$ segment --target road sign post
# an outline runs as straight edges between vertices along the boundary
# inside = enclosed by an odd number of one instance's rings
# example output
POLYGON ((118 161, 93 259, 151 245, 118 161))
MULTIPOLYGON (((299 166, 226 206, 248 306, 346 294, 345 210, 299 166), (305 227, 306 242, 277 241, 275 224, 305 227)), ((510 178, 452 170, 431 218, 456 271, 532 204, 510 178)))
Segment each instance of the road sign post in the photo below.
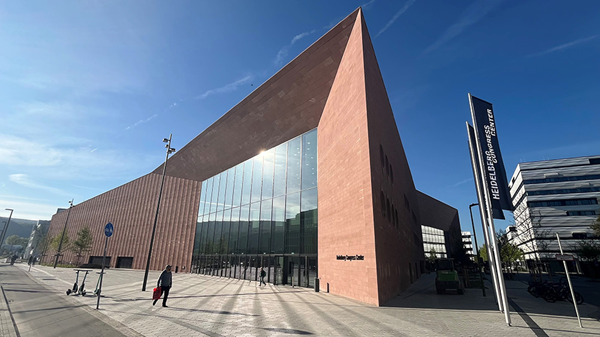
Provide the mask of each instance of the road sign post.
POLYGON ((104 232, 106 237, 105 242, 104 253, 102 263, 102 267, 100 276, 100 281, 99 286, 97 292, 97 305, 96 309, 98 310, 100 301, 101 291, 103 278, 105 266, 105 262, 107 247, 108 238, 112 236, 114 229, 112 223, 109 222, 105 227, 104 232))
POLYGON ((569 273, 566 261, 572 261, 574 260, 572 255, 567 254, 563 254, 563 251, 559 235, 557 232, 556 235, 561 254, 557 254, 556 256, 557 260, 562 260, 564 266, 565 272, 568 282, 576 313, 580 328, 583 328, 580 317, 577 304, 577 300, 573 289, 569 273))

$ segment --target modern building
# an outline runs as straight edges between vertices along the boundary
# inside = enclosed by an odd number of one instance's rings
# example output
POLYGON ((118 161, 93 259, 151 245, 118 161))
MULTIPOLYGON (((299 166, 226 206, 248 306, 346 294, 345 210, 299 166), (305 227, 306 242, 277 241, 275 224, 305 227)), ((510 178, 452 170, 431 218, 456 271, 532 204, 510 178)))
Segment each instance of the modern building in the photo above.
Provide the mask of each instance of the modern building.
POLYGON ((27 259, 31 256, 37 257, 45 252, 39 251, 38 246, 40 242, 46 235, 48 231, 50 225, 50 221, 46 220, 39 220, 36 225, 34 225, 29 238, 29 241, 26 248, 24 250, 23 258, 27 259))
POLYGON ((462 238, 458 213, 458 210, 417 190, 418 197, 421 226, 423 247, 425 258, 430 258, 435 251, 435 258, 450 258, 455 256, 458 248, 462 246, 462 238))
POLYGON ((593 232, 590 227, 600 213, 599 199, 600 195, 600 156, 590 156, 573 158, 520 163, 517 167, 509 184, 511 196, 514 207, 515 228, 509 236, 515 244, 524 251, 526 259, 552 261, 559 250, 556 234, 558 232, 565 253, 571 253, 576 255, 576 244, 579 240, 593 237, 593 232))
MULTIPOLYGON (((408 287, 422 273, 424 256, 421 229, 423 211, 440 227, 456 226, 459 219, 442 204, 416 190, 362 12, 359 8, 342 21, 175 154, 168 161, 150 268, 156 270, 170 263, 176 271, 254 280, 260 267, 265 268, 270 283, 310 286, 319 278, 322 290, 379 306, 408 287)), ((111 267, 145 268, 163 165, 155 171, 72 207, 67 227, 67 234, 73 238, 81 227, 91 226, 95 242, 87 259, 95 262, 102 254, 104 239, 103 228, 108 221, 114 224, 114 234, 109 240, 107 253, 111 267)), ((50 235, 59 235, 65 223, 67 211, 53 215, 50 235)), ((63 260, 76 259, 72 253, 66 251, 63 260)))
POLYGON ((474 252, 472 239, 472 235, 470 231, 462 231, 461 234, 463 246, 464 249, 469 258, 474 261, 476 260, 476 255, 474 252))

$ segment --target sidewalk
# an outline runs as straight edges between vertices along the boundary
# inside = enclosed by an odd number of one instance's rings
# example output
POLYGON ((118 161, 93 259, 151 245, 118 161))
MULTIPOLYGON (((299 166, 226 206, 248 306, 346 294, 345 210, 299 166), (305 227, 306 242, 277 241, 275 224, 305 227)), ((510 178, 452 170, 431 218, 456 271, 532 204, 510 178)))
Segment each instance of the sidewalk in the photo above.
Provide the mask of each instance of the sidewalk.
MULTIPOLYGON (((311 289, 269 285, 260 287, 254 282, 192 274, 173 274, 173 289, 168 300, 169 309, 151 305, 151 291, 160 272, 150 272, 147 292, 141 292, 143 271, 135 270, 110 269, 105 277, 99 312, 144 336, 289 336, 293 335, 366 336, 537 336, 521 316, 512 311, 512 327, 505 326, 504 315, 498 311, 489 287, 487 297, 483 298, 480 289, 467 289, 465 295, 436 295, 433 283, 434 274, 425 275, 405 292, 382 307, 375 307, 326 293, 316 293, 311 289)), ((583 330, 577 327, 577 321, 567 315, 557 315, 532 309, 537 307, 531 300, 538 300, 526 293, 521 295, 522 287, 510 283, 509 294, 521 308, 531 311, 530 317, 550 336, 574 335, 578 333, 589 335, 600 333, 600 323, 587 318, 583 330)), ((35 266, 29 274, 32 278, 62 294, 74 283, 75 273, 69 269, 42 267, 35 266)), ((95 272, 86 281, 89 296, 83 297, 71 295, 72 299, 95 308, 96 297, 91 296, 96 284, 97 276, 95 272)), ((557 303, 552 307, 544 302, 542 307, 559 310, 564 303, 557 303)), ((27 265, 19 265, 21 269, 27 271, 27 265)))

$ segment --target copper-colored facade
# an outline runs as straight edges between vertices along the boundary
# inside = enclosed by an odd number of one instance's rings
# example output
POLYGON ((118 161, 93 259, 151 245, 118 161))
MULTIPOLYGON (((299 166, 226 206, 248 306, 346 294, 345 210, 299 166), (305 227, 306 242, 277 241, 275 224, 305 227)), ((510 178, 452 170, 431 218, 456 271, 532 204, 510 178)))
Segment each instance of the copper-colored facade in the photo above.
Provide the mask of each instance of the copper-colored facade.
MULTIPOLYGON (((318 274, 323 290, 375 305, 381 305, 405 289, 420 276, 423 257, 419 200, 361 9, 357 9, 173 156, 168 163, 151 269, 160 269, 167 263, 178 266, 180 271, 190 271, 202 181, 312 129, 318 128, 318 274), (364 257, 356 260, 338 259, 345 255, 364 257)), ((82 262, 87 262, 88 257, 102 255, 104 239, 102 230, 108 221, 115 225, 115 235, 110 239, 108 250, 112 267, 116 267, 117 257, 133 257, 133 268, 143 269, 148 248, 162 170, 162 165, 152 173, 77 205, 72 209, 67 232, 70 238, 75 238, 78 230, 89 225, 94 234, 94 245, 91 252, 82 258, 82 262)), ((62 230, 67 212, 63 211, 53 216, 50 235, 58 235, 62 230)), ((77 258, 68 252, 62 260, 73 261, 77 258)))

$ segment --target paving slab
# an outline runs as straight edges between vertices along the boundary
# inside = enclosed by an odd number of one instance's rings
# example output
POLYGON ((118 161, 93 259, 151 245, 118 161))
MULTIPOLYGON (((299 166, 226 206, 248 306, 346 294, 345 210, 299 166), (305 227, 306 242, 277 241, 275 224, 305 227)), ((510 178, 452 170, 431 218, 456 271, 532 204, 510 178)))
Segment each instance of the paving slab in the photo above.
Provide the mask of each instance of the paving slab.
MULTIPOLYGON (((382 307, 375 307, 335 295, 297 287, 268 285, 260 287, 257 282, 193 274, 175 274, 167 308, 152 306, 151 291, 160 272, 150 272, 148 291, 142 293, 143 270, 109 269, 105 277, 99 312, 144 336, 280 336, 309 335, 338 336, 532 336, 540 335, 531 326, 531 319, 549 336, 600 334, 600 323, 589 316, 585 318, 584 329, 579 329, 568 314, 561 311, 565 309, 561 302, 548 314, 534 308, 547 305, 527 294, 523 294, 523 284, 507 283, 510 295, 515 294, 514 301, 528 312, 528 316, 518 315, 512 307, 512 327, 506 326, 503 314, 498 311, 490 288, 487 297, 482 297, 481 289, 467 289, 464 295, 451 294, 437 295, 433 286, 434 274, 425 274, 406 291, 382 307)), ((75 281, 75 273, 68 269, 35 266, 28 275, 63 294, 75 281)), ((95 309, 97 299, 92 296, 70 296, 95 309)), ((98 276, 95 272, 87 282, 90 295, 94 289, 98 276)), ((596 308, 591 307, 584 312, 592 314, 596 308)))

